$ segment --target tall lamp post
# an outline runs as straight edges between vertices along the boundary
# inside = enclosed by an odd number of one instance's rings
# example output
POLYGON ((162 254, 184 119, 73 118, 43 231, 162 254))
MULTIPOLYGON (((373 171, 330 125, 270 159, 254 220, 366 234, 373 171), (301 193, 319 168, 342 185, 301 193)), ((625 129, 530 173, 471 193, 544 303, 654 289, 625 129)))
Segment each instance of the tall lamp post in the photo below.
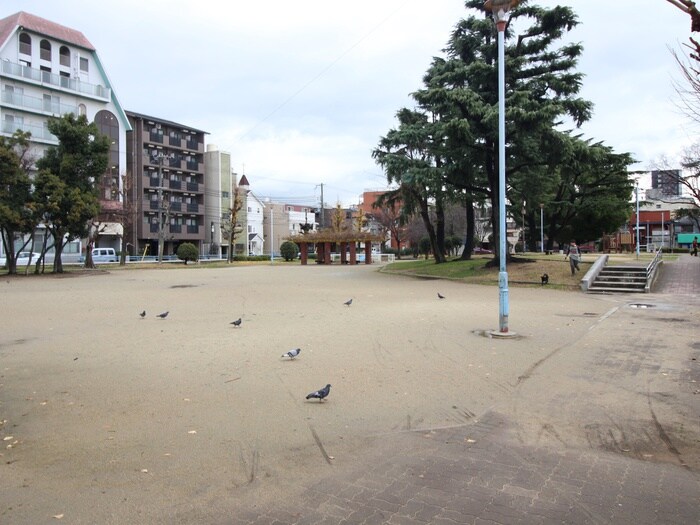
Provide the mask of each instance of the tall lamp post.
POLYGON ((544 204, 540 202, 540 208, 541 212, 540 217, 540 228, 541 248, 541 253, 544 253, 544 242, 543 221, 543 212, 544 204))
POLYGON ((635 183, 635 188, 636 210, 636 258, 639 259, 640 250, 639 235, 639 184, 638 179, 635 183))
POLYGON ((508 318, 509 314, 508 295, 508 278, 506 268, 506 249, 507 241, 505 203, 505 63, 505 42, 505 31, 508 19, 508 10, 517 5, 519 0, 485 0, 484 9, 492 12, 496 25, 498 36, 498 88, 499 110, 499 151, 498 158, 499 180, 498 184, 499 188, 498 204, 499 208, 499 321, 499 334, 508 334, 508 318))

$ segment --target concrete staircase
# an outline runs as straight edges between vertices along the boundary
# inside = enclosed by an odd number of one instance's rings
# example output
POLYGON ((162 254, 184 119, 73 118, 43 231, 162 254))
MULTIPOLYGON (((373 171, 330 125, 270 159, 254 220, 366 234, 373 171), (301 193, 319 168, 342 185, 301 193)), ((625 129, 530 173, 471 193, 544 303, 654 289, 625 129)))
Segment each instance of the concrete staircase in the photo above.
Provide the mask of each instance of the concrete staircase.
POLYGON ((645 293, 647 284, 647 268, 644 266, 623 265, 625 266, 605 266, 598 274, 593 282, 588 288, 589 293, 601 292, 612 293, 610 292, 625 293, 645 293))

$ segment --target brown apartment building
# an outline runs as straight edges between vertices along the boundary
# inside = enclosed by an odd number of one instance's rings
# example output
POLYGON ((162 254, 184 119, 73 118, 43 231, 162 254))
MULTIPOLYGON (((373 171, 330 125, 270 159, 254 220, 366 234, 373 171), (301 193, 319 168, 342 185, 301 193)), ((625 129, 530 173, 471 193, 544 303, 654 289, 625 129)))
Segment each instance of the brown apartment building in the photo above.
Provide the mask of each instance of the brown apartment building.
POLYGON ((191 242, 203 253, 206 232, 204 208, 205 191, 204 144, 205 132, 177 123, 145 115, 127 111, 127 116, 133 131, 127 132, 127 161, 130 186, 126 191, 128 195, 127 202, 133 218, 127 229, 126 237, 128 254, 139 256, 144 255, 153 256, 158 255, 158 242, 162 234, 164 243, 164 255, 174 254, 181 242, 191 242))

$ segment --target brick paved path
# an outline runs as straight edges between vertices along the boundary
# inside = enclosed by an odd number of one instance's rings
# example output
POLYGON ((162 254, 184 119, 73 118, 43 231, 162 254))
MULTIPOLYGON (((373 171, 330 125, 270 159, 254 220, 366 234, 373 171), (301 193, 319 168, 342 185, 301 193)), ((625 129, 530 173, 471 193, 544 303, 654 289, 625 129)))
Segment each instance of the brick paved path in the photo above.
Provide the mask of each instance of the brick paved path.
POLYGON ((346 474, 321 480, 311 486, 296 500, 282 505, 278 503, 238 514, 235 523, 267 524, 450 524, 546 524, 550 523, 689 524, 700 522, 700 479, 697 474, 673 465, 645 462, 591 450, 574 450, 524 446, 513 440, 508 431, 508 423, 497 414, 491 413, 477 424, 451 429, 407 433, 391 437, 391 446, 382 446, 385 450, 394 449, 380 463, 369 463, 346 474))
POLYGON ((688 254, 683 254, 675 261, 663 263, 659 279, 655 287, 654 292, 659 293, 666 293, 686 295, 700 295, 700 257, 695 257, 688 254))

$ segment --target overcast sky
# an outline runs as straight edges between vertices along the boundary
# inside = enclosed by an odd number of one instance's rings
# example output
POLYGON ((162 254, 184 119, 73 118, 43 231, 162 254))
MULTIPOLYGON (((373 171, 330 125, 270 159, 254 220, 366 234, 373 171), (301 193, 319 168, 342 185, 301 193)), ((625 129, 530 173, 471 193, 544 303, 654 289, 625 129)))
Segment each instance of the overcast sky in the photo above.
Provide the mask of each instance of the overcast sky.
MULTIPOLYGON (((324 186, 324 199, 329 205, 357 203, 362 190, 385 188, 385 177, 370 155, 380 138, 396 124, 395 113, 404 106, 413 107, 409 94, 422 86, 422 77, 434 56, 440 56, 454 25, 469 14, 461 0, 356 0, 350 3, 325 0, 274 0, 260 1, 102 0, 96 3, 82 0, 3 0, 1 17, 23 10, 83 32, 97 50, 123 108, 208 131, 207 142, 232 153, 235 171, 246 174, 256 194, 292 203, 318 202, 321 182, 324 186)), ((584 135, 613 147, 616 152, 631 152, 639 162, 634 168, 645 169, 662 154, 674 160, 682 148, 693 142, 694 129, 674 103, 673 81, 681 79, 669 48, 680 50, 690 35, 690 18, 665 0, 530 0, 542 6, 571 5, 581 22, 570 34, 570 39, 584 43, 584 52, 578 68, 586 75, 581 95, 595 104, 592 121, 582 128, 584 135)))

